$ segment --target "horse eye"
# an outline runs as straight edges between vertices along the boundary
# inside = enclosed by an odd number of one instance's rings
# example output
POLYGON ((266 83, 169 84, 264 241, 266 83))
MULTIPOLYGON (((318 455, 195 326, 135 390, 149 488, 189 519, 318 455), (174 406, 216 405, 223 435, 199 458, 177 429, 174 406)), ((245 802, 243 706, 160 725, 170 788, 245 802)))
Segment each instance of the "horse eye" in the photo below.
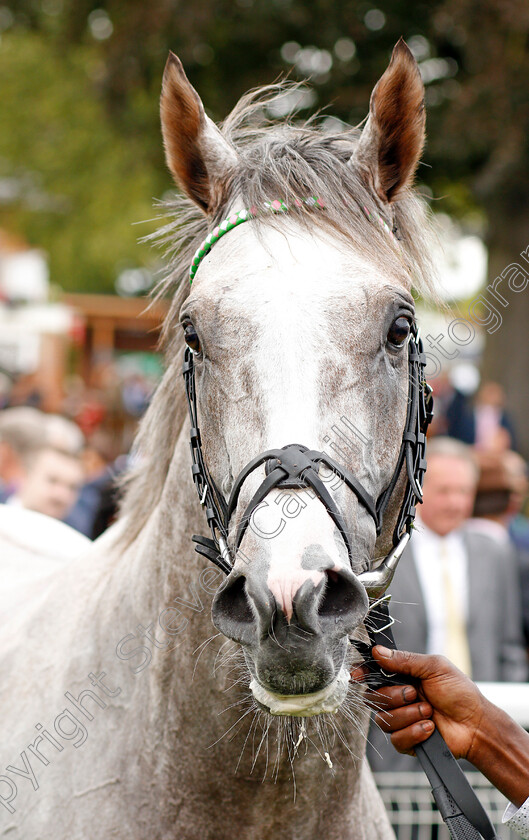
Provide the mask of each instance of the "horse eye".
POLYGON ((404 316, 398 316, 392 324, 388 332, 387 339, 388 343, 395 347, 400 348, 404 346, 410 334, 411 328, 411 324, 408 318, 404 316))
POLYGON ((194 326, 190 323, 187 323, 184 327, 184 339, 187 345, 195 355, 201 353, 201 347, 199 338, 194 326))

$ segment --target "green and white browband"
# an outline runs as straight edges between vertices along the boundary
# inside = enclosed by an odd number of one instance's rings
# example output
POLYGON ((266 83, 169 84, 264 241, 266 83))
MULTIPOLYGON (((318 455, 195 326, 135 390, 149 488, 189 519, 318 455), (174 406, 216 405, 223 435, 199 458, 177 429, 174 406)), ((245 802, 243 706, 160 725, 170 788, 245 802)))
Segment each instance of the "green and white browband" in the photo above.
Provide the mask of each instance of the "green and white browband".
MULTIPOLYGON (((190 285, 195 276, 197 270, 202 260, 209 252, 215 243, 219 241, 225 234, 244 222, 254 218, 259 215, 259 211, 255 206, 250 209, 244 209, 231 215, 211 231, 196 251, 191 264, 190 271, 190 285)), ((264 212, 283 213, 287 213, 290 209, 284 201, 276 200, 269 202, 264 202, 264 212)), ((301 200, 295 198, 295 203, 299 208, 303 204, 320 208, 324 208, 324 202, 316 196, 301 200)))
MULTIPOLYGON (((192 283, 201 261, 209 252, 215 243, 219 241, 225 234, 244 222, 252 219, 259 215, 259 211, 255 206, 250 209, 244 209, 232 214, 211 231, 196 251, 190 267, 190 285, 192 283)), ((289 208, 285 201, 276 200, 264 202, 264 212, 281 213, 289 213, 289 208)), ((364 205, 363 210, 368 220, 377 222, 393 239, 394 233, 380 214, 371 212, 364 205)), ((324 209, 325 205, 323 200, 314 196, 300 200, 296 198, 294 202, 297 207, 305 205, 324 209)))

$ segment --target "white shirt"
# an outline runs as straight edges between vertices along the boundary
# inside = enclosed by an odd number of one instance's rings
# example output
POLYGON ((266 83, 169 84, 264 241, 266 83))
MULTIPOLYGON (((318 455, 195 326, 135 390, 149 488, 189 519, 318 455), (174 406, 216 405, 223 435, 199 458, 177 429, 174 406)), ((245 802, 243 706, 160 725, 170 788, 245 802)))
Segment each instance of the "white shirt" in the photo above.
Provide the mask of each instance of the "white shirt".
POLYGON ((459 594, 462 613, 464 620, 468 615, 468 560, 461 529, 452 532, 445 537, 441 537, 431 530, 417 517, 412 539, 413 555, 424 599, 428 625, 427 654, 443 654, 445 650, 445 619, 446 613, 444 591, 444 564, 446 560, 453 591, 459 594))
POLYGON ((521 835, 524 840, 529 840, 529 797, 518 810, 511 802, 509 804, 504 813, 502 822, 521 835))
POLYGON ((37 588, 44 579, 59 569, 71 563, 72 559, 85 554, 93 543, 83 535, 61 522, 46 515, 25 509, 19 504, 13 501, 10 505, 0 503, 0 620, 5 620, 3 613, 15 609, 17 604, 23 604, 28 587, 37 588))

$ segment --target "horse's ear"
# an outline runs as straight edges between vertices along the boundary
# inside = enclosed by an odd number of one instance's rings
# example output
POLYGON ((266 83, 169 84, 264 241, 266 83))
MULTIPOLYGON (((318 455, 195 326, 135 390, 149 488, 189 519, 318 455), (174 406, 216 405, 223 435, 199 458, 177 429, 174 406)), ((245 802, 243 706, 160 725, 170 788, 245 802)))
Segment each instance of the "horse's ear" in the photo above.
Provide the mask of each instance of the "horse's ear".
POLYGON ((360 138, 351 162, 359 168, 381 200, 387 202, 395 200, 404 189, 412 183, 425 140, 424 88, 416 60, 401 37, 394 49, 388 67, 371 94, 369 117, 360 138))
POLYGON ((228 174, 238 161, 235 149, 228 143, 214 123, 207 116, 200 98, 188 80, 178 57, 170 52, 164 72, 160 107, 162 130, 167 164, 178 186, 207 213, 214 212, 222 198, 228 174))

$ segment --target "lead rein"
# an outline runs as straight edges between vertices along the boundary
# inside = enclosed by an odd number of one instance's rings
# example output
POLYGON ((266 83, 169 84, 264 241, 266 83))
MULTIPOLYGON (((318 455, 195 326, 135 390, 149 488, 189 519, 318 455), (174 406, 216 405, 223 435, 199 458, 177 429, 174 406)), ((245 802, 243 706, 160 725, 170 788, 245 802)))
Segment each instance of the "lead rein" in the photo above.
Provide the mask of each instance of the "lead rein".
MULTIPOLYGON (((416 756, 431 785, 434 798, 453 840, 499 840, 488 816, 463 772, 438 730, 434 731, 428 739, 415 747, 416 756)), ((392 628, 394 622, 389 613, 390 595, 380 598, 371 605, 365 625, 369 636, 369 644, 352 640, 352 644, 358 649, 370 674, 368 687, 376 688, 386 685, 410 684, 413 680, 384 672, 371 656, 371 649, 376 645, 381 645, 392 649, 396 649, 392 628)))

